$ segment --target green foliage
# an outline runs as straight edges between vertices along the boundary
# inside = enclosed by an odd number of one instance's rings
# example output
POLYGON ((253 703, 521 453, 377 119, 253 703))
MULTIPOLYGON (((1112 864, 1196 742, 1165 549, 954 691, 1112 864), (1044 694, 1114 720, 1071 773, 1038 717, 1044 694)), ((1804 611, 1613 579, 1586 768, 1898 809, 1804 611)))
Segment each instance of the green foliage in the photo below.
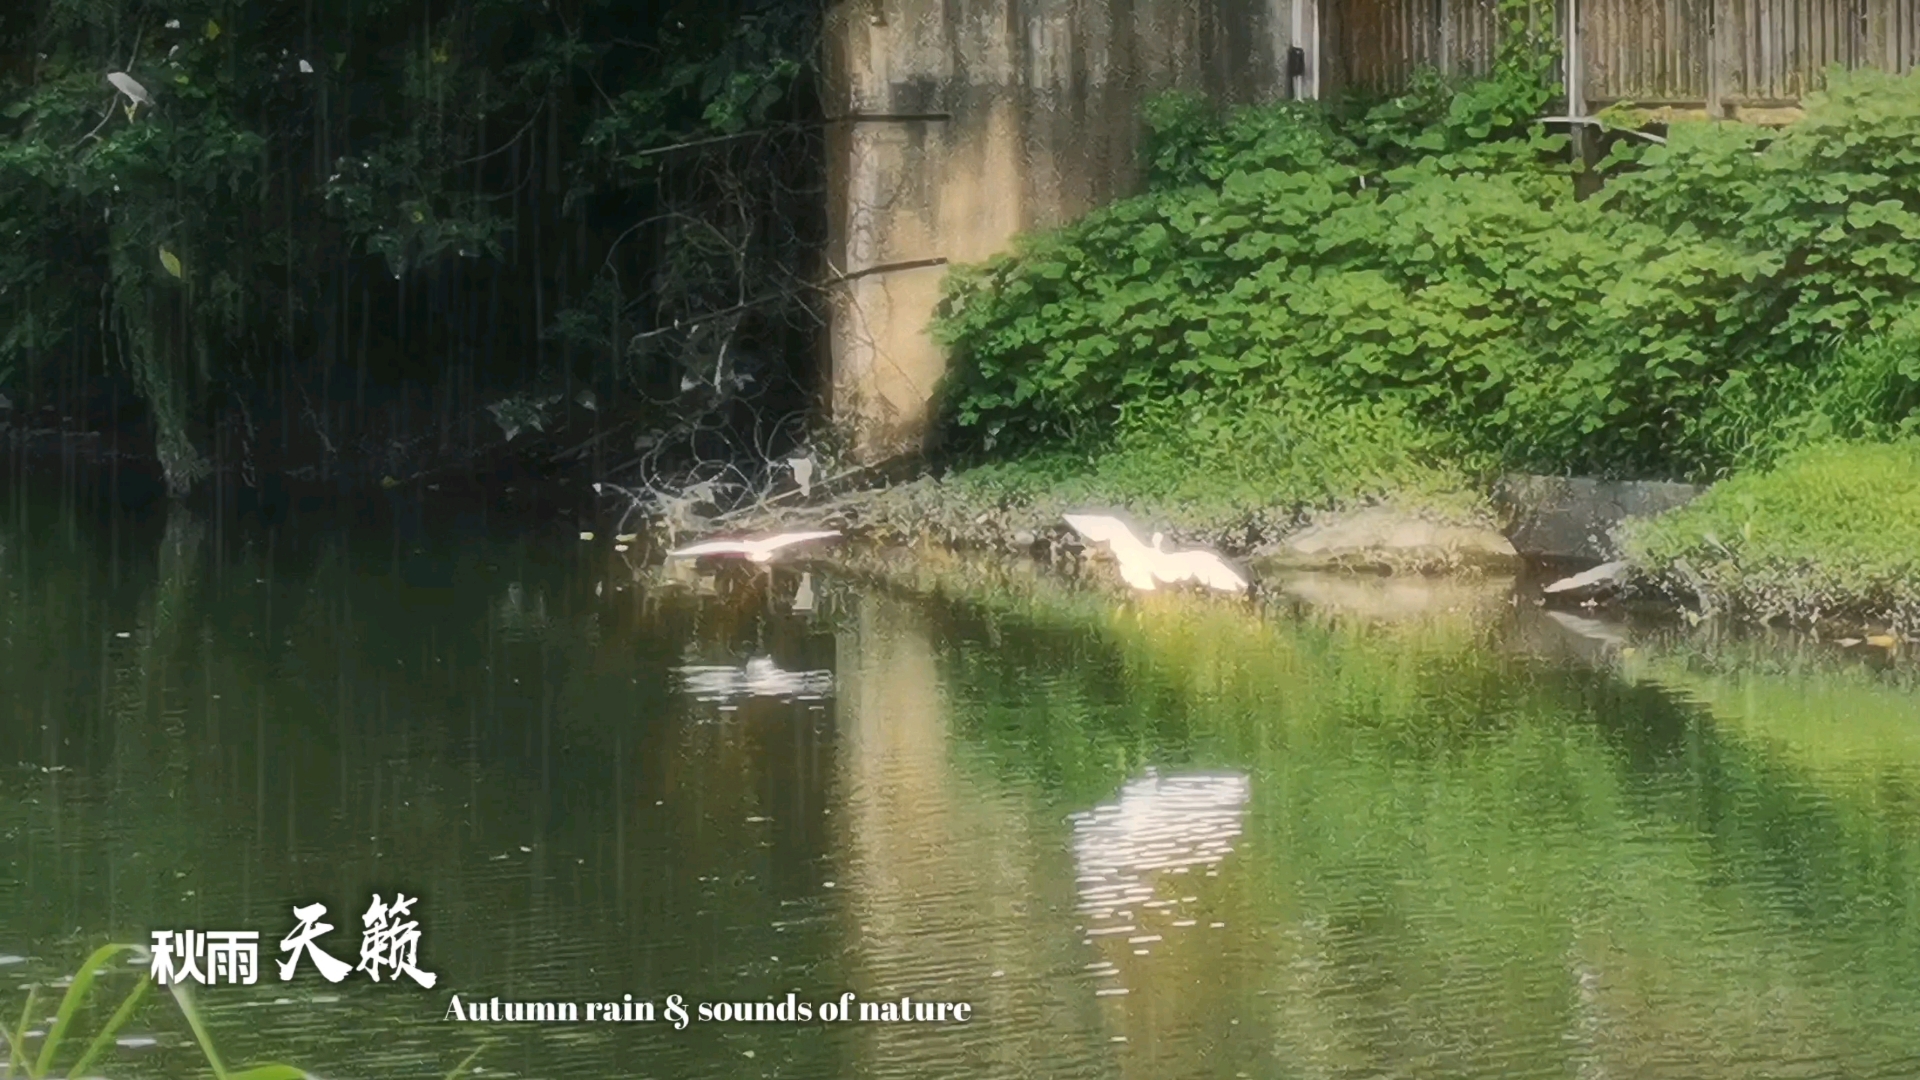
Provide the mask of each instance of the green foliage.
POLYGON ((1463 456, 1442 438, 1421 430, 1403 410, 1387 403, 1335 405, 1330 412, 1287 401, 1257 403, 1247 399, 1234 408, 1165 409, 1130 426, 1114 443, 1089 455, 1068 450, 1043 451, 1019 459, 982 465, 958 474, 956 481, 973 502, 1058 502, 1063 510, 1087 502, 1121 501, 1176 526, 1209 533, 1233 530, 1273 508, 1316 509, 1364 501, 1399 500, 1414 508, 1468 515, 1479 507, 1469 495, 1473 478, 1457 463, 1463 456))
POLYGON ((1822 432, 1867 436, 1913 429, 1911 302, 1920 298, 1920 76, 1835 72, 1803 123, 1777 134, 1731 124, 1674 124, 1668 145, 1615 152, 1616 175, 1601 199, 1576 201, 1563 143, 1528 123, 1550 101, 1550 59, 1537 18, 1514 6, 1507 46, 1490 77, 1458 88, 1424 76, 1406 94, 1347 119, 1292 103, 1216 117, 1194 98, 1161 98, 1147 109, 1149 191, 1022 242, 1008 256, 953 272, 934 329, 954 359, 944 399, 958 445, 984 451, 1089 443, 1117 422, 1124 431, 1160 402, 1188 411, 1225 400, 1291 400, 1313 413, 1325 403, 1391 402, 1431 428, 1510 465, 1553 471, 1710 476, 1776 455, 1794 440, 1822 432))
MULTIPOLYGON (((599 0, 569 7, 498 0, 344 0, 340 3, 106 0, 46 0, 0 19, 0 311, 0 383, 28 385, 39 368, 64 368, 55 382, 74 387, 87 358, 107 357, 151 412, 160 456, 177 491, 204 474, 211 427, 241 412, 250 439, 258 413, 322 425, 327 393, 365 381, 369 350, 400 371, 384 383, 454 381, 439 369, 450 339, 473 342, 475 319, 445 317, 477 294, 494 320, 501 292, 534 296, 527 318, 547 322, 511 336, 532 351, 549 331, 571 346, 583 322, 605 347, 585 351, 620 361, 634 323, 632 289, 684 290, 683 281, 728 276, 725 304, 697 295, 674 318, 736 304, 744 252, 791 268, 793 251, 762 242, 771 195, 724 168, 703 182, 731 185, 744 221, 704 248, 649 234, 621 247, 647 221, 658 231, 715 232, 702 207, 663 187, 662 147, 794 120, 809 98, 817 11, 766 0, 667 0, 644 11, 599 0), (135 110, 105 76, 131 75, 153 100, 135 110), (662 268, 665 251, 693 267, 662 268), (346 308, 374 330, 352 331, 346 308)), ((561 378, 513 356, 491 390, 561 378)))
POLYGON ((1869 331, 1836 348, 1820 350, 1821 362, 1772 370, 1735 369, 1716 391, 1709 411, 1715 419, 1707 454, 1741 469, 1766 468, 1797 448, 1834 440, 1889 441, 1920 434, 1920 304, 1909 303, 1893 310, 1886 329, 1869 331))
POLYGON ((1809 622, 1825 617, 1887 619, 1910 630, 1920 628, 1920 441, 1909 439, 1891 443, 1822 445, 1792 452, 1769 470, 1741 475, 1719 483, 1691 504, 1650 520, 1631 523, 1623 538, 1628 557, 1657 577, 1700 593, 1705 607, 1722 603, 1739 613, 1809 622))
POLYGON ((1174 91, 1149 98, 1143 110, 1146 133, 1142 156, 1149 188, 1164 190, 1203 184, 1218 185, 1235 173, 1267 168, 1291 172, 1320 168, 1354 157, 1355 149, 1323 111, 1307 103, 1283 102, 1260 109, 1241 109, 1222 117, 1204 95, 1174 91))
POLYGON ((187 431, 210 370, 208 349, 242 338, 245 301, 240 281, 262 255, 260 238, 231 228, 224 207, 260 182, 265 141, 240 113, 241 99, 222 95, 230 81, 227 45, 191 29, 167 29, 154 19, 154 36, 166 46, 160 58, 133 65, 156 102, 152 109, 125 110, 92 57, 63 48, 41 59, 30 84, 7 87, 6 137, 0 139, 0 228, 10 233, 16 253, 0 262, 0 294, 24 295, 25 303, 0 306, 0 367, 18 367, 65 344, 87 287, 105 298, 104 320, 118 336, 135 384, 152 405, 169 479, 184 488, 206 470, 187 431), (96 260, 88 267, 72 265, 82 252, 96 260))
MULTIPOLYGON (((27 1049, 28 1022, 32 1019, 37 987, 29 987, 19 1024, 12 1030, 0 1029, 9 1046, 7 1076, 19 1068, 28 1080, 40 1080, 52 1076, 71 1029, 98 977, 108 971, 106 966, 126 953, 139 953, 142 947, 129 944, 108 944, 91 954, 71 981, 56 1010, 56 1014, 37 1055, 29 1056, 27 1049)), ((173 987, 174 994, 202 1049, 216 1080, 306 1080, 307 1072, 282 1064, 263 1065, 236 1072, 227 1069, 213 1046, 205 1026, 184 987, 173 987)), ((135 1013, 153 983, 144 973, 65 1073, 69 1080, 86 1075, 87 1068, 95 1062, 135 1013)))
MULTIPOLYGON (((93 951, 70 981, 37 1054, 29 1054, 28 1039, 39 987, 29 985, 18 1024, 10 1029, 0 1024, 7 1052, 4 1074, 38 1080, 53 1076, 76 1019, 80 1016, 99 977, 114 972, 107 966, 127 954, 142 955, 144 947, 131 944, 107 944, 93 951)), ((270 1063, 239 1070, 228 1068, 215 1046, 205 1020, 186 985, 173 984, 168 987, 215 1080, 309 1080, 307 1071, 282 1063, 270 1063)), ((153 984, 151 976, 143 973, 64 1074, 69 1080, 88 1075, 88 1071, 140 1008, 153 984)), ((447 1073, 447 1080, 468 1075, 474 1061, 485 1047, 485 1043, 447 1073)))

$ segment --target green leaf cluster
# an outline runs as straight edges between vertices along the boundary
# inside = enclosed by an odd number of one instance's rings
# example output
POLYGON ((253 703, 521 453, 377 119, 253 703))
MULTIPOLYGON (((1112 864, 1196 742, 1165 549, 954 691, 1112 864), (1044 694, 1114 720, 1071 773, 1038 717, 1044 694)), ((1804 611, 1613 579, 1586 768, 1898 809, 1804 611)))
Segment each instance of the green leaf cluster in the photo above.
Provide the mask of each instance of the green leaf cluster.
POLYGON ((513 0, 350 0, 318 5, 290 0, 43 0, 0 15, 0 341, 0 381, 26 406, 52 396, 91 424, 123 388, 148 407, 169 482, 182 492, 209 469, 217 430, 237 433, 247 461, 270 426, 286 459, 294 432, 313 434, 304 452, 332 456, 352 441, 344 429, 395 423, 400 415, 377 405, 417 400, 416 389, 468 403, 550 381, 585 380, 607 395, 630 386, 627 342, 637 329, 737 306, 757 274, 787 283, 815 240, 800 227, 779 229, 819 173, 814 67, 819 11, 774 0, 542 3, 513 0), (134 82, 148 102, 129 108, 134 82))
MULTIPOLYGON (((152 976, 144 971, 63 1074, 58 1069, 64 1051, 77 1036, 75 1024, 90 1008, 89 999, 99 978, 127 972, 125 967, 116 972, 110 965, 125 955, 143 963, 147 951, 142 945, 113 943, 95 949, 71 978, 36 1054, 30 1047, 30 1023, 35 1020, 40 986, 29 984, 18 1022, 11 1029, 0 1023, 0 1048, 5 1050, 5 1066, 0 1075, 37 1080, 62 1074, 71 1080, 90 1075, 89 1069, 114 1042, 117 1034, 138 1015, 153 984, 152 976)), ((309 1080, 309 1072, 283 1063, 269 1063, 236 1070, 228 1066, 213 1042, 211 1031, 188 986, 174 983, 167 987, 194 1037, 214 1080, 309 1080)), ((446 1074, 446 1080, 471 1075, 472 1064, 488 1044, 484 1042, 446 1074)))
POLYGON ((1564 141, 1534 122, 1552 98, 1544 49, 1518 14, 1519 38, 1489 78, 1453 89, 1429 76, 1402 97, 1347 115, 1293 102, 1216 116, 1194 98, 1161 98, 1146 111, 1148 191, 1021 242, 1006 256, 952 273, 934 328, 953 359, 942 403, 959 445, 984 450, 1082 443, 1137 426, 1155 408, 1259 410, 1278 402, 1389 403, 1470 449, 1519 467, 1615 474, 1709 475, 1776 456, 1819 418, 1894 432, 1912 418, 1909 301, 1920 299, 1920 75, 1834 72, 1802 122, 1777 134, 1735 124, 1676 123, 1665 145, 1615 150, 1601 198, 1577 200, 1564 141))

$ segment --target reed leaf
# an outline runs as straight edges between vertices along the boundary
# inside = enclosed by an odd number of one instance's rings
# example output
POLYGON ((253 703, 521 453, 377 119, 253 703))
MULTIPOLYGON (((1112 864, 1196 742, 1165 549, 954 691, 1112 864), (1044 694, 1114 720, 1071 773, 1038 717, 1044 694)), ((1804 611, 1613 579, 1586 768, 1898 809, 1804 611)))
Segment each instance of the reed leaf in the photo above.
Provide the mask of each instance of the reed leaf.
POLYGON ((209 1030, 187 987, 180 984, 170 984, 169 988, 194 1034, 217 1080, 310 1080, 309 1074, 303 1070, 281 1063, 266 1063, 236 1072, 229 1072, 214 1046, 209 1030))
POLYGON ((228 1074, 227 1080, 311 1080, 310 1075, 302 1070, 285 1064, 271 1063, 258 1066, 235 1073, 228 1074))
POLYGON ((68 1080, 76 1080, 82 1073, 112 1041, 117 1033, 130 1019, 152 985, 152 978, 150 974, 144 976, 91 1041, 85 1051, 68 1073, 68 1080))
POLYGON ((170 983, 168 987, 188 1023, 211 1067, 217 1080, 229 1080, 225 1067, 214 1046, 209 1033, 187 987, 179 983, 170 983))
POLYGON ((472 1064, 480 1055, 494 1040, 487 1040, 478 1045, 469 1055, 453 1067, 446 1075, 444 1080, 457 1080, 467 1074, 472 1064))
POLYGON ((24 1062, 26 1055, 24 1043, 27 1026, 37 995, 37 986, 29 986, 25 1003, 17 1027, 11 1030, 0 1028, 0 1032, 5 1034, 9 1047, 7 1066, 4 1074, 0 1074, 0 1080, 12 1080, 16 1065, 24 1062))
POLYGON ((74 977, 57 1010, 54 1023, 48 1034, 30 1074, 33 1080, 40 1080, 48 1074, 66 1033, 101 968, 120 954, 137 950, 140 946, 129 944, 108 944, 96 949, 87 959, 74 977))
MULTIPOLYGON (((25 1043, 28 1024, 34 1014, 39 986, 29 985, 18 1025, 12 1030, 0 1024, 0 1034, 5 1037, 8 1052, 0 1080, 12 1080, 23 1065, 25 1080, 46 1080, 74 1018, 101 970, 120 953, 142 951, 138 945, 115 944, 103 946, 91 954, 68 988, 37 1058, 29 1059, 25 1043)), ((312 1080, 308 1072, 284 1063, 270 1062, 230 1073, 213 1043, 210 1032, 186 985, 172 984, 168 986, 217 1080, 312 1080)), ((140 1007, 154 983, 151 974, 145 974, 118 1006, 66 1074, 67 1080, 75 1080, 94 1064, 140 1007)), ((478 1055, 478 1050, 456 1069, 457 1075, 478 1055)))

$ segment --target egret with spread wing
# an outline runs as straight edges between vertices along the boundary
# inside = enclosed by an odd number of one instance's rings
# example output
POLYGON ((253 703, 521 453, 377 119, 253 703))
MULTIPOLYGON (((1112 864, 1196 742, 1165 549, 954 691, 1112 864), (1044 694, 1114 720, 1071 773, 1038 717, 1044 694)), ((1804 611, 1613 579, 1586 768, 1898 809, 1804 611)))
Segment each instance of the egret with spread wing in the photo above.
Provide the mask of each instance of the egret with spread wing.
POLYGON ((756 564, 768 564, 780 550, 802 543, 838 537, 840 533, 834 530, 820 530, 777 534, 765 537, 711 540, 668 552, 668 558, 731 556, 743 557, 756 564))
POLYGON ((1157 587, 1152 569, 1155 553, 1138 539, 1125 523, 1114 517, 1103 515, 1069 514, 1063 520, 1090 542, 1107 544, 1119 567, 1122 578, 1131 586, 1142 591, 1151 591, 1157 587))
POLYGON ((1139 591, 1153 591, 1161 584, 1178 584, 1192 581, 1223 592, 1245 592, 1249 587, 1249 581, 1217 553, 1204 549, 1166 550, 1164 535, 1155 532, 1149 543, 1143 543, 1125 522, 1108 515, 1072 514, 1064 516, 1067 524, 1091 542, 1106 544, 1117 562, 1123 580, 1139 591))
POLYGON ((1198 548, 1167 552, 1164 546, 1164 537, 1156 532, 1152 545, 1156 554, 1160 556, 1160 565, 1155 568, 1154 575, 1171 584, 1187 581, 1194 581, 1214 590, 1226 592, 1245 592, 1249 587, 1249 581, 1220 555, 1212 551, 1198 548))

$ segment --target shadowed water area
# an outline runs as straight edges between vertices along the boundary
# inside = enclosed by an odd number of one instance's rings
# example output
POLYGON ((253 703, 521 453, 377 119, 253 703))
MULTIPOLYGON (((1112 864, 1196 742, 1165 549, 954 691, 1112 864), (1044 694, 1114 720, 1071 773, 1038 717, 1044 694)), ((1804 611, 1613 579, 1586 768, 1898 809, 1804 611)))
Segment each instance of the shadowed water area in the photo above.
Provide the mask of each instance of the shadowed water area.
MULTIPOLYGON (((478 1046, 485 1077, 1257 1077, 1913 1077, 1920 1066, 1920 699, 1910 670, 1817 647, 1670 635, 1634 646, 1472 588, 1414 618, 1288 613, 1171 596, 1134 604, 1013 575, 925 598, 814 572, 812 611, 791 611, 797 573, 685 584, 640 580, 611 545, 444 508, 255 521, 160 513, 120 517, 62 495, 11 492, 0 531, 0 1022, 14 1023, 28 983, 69 976, 94 946, 169 929, 260 931, 260 983, 197 988, 213 1035, 229 1065, 284 1060, 329 1078, 440 1077, 478 1046), (828 1000, 843 993, 972 1003, 967 1024, 760 1023, 487 1025, 443 1021, 449 999, 559 1002, 828 1000), (353 963, 369 898, 417 895, 421 961, 436 987, 275 971, 294 905, 326 903, 330 952, 353 963)), ((115 1079, 205 1074, 174 1004, 155 994, 93 1071, 115 1079)), ((88 1034, 134 982, 133 969, 108 976, 88 1034)))

